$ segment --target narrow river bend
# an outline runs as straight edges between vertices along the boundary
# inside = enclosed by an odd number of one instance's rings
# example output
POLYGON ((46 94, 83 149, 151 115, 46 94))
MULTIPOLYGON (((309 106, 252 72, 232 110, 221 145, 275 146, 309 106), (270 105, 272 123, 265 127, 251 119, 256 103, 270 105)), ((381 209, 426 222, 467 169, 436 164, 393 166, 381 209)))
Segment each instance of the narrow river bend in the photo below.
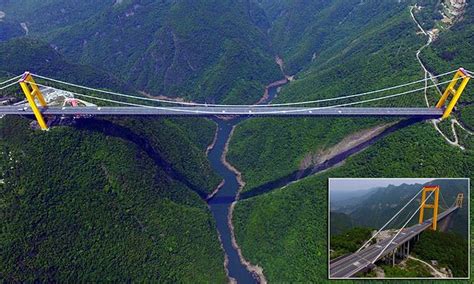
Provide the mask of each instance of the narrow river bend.
MULTIPOLYGON (((216 140, 214 146, 208 153, 208 158, 214 170, 225 180, 223 185, 212 198, 208 200, 208 204, 215 219, 216 225, 220 236, 221 242, 227 258, 227 264, 226 268, 228 272, 228 276, 240 283, 256 283, 257 280, 241 261, 238 252, 232 245, 232 233, 229 224, 229 214, 231 204, 236 200, 240 187, 237 175, 224 164, 223 156, 225 151, 226 145, 231 137, 233 127, 244 120, 246 118, 236 118, 229 120, 214 119, 218 126, 216 140)), ((267 99, 261 102, 263 104, 268 103, 274 98, 277 93, 277 87, 269 88, 267 99)))

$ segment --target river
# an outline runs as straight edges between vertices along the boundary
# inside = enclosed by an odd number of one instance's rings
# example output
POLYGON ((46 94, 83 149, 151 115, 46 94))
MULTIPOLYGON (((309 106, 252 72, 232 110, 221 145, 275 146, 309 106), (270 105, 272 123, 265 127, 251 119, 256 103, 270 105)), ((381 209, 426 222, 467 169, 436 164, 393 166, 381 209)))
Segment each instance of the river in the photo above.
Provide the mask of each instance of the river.
MULTIPOLYGON (((239 283, 254 283, 258 282, 258 277, 248 270, 245 264, 242 263, 237 250, 232 244, 232 233, 229 221, 229 214, 231 205, 236 199, 239 192, 240 186, 237 174, 226 166, 224 163, 223 155, 226 149, 226 145, 231 137, 233 127, 247 118, 235 118, 230 120, 214 119, 218 126, 215 143, 213 147, 208 153, 208 158, 213 168, 223 179, 224 183, 214 196, 207 201, 216 223, 222 245, 226 255, 226 267, 229 277, 239 283)), ((366 141, 338 154, 332 158, 319 164, 307 169, 303 172, 297 171, 290 175, 274 181, 248 192, 243 193, 239 199, 244 199, 280 188, 288 184, 330 168, 343 161, 350 156, 365 149, 380 139, 391 133, 400 129, 411 125, 420 121, 419 119, 410 119, 406 120, 402 120, 366 141)), ((277 93, 277 87, 273 87, 269 89, 268 96, 260 101, 261 104, 267 104, 273 100, 277 93)))
MULTIPOLYGON (((231 204, 235 201, 239 191, 240 185, 236 174, 227 167, 222 159, 227 143, 231 137, 232 130, 234 126, 247 118, 235 118, 230 120, 214 119, 218 126, 217 134, 214 146, 208 153, 208 158, 215 172, 223 178, 224 184, 208 202, 211 211, 215 219, 216 224, 220 237, 223 248, 227 257, 227 264, 226 268, 228 272, 228 276, 234 279, 239 283, 256 283, 257 280, 241 261, 238 252, 232 245, 232 235, 228 218, 231 204)), ((261 101, 262 104, 268 103, 277 95, 277 87, 271 87, 268 92, 268 97, 261 101)))

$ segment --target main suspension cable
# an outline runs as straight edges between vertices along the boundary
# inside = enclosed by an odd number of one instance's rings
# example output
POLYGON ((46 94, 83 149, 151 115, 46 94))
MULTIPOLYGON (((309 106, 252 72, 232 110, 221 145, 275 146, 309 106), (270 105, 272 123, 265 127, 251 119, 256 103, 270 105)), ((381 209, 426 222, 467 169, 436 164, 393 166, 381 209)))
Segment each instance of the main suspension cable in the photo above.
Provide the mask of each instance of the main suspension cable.
MULTIPOLYGON (((16 80, 17 81, 21 78, 22 78, 23 75, 19 75, 12 78, 8 79, 7 80, 0 83, 0 85, 3 85, 16 80)), ((18 82, 13 82, 16 83, 18 82)))
MULTIPOLYGON (((118 96, 135 99, 147 101, 180 105, 194 106, 225 107, 265 107, 288 106, 311 104, 345 99, 363 96, 387 91, 408 86, 420 83, 430 79, 426 78, 408 83, 372 91, 350 95, 331 98, 307 101, 283 103, 263 105, 243 105, 217 104, 199 103, 191 102, 183 102, 151 98, 142 97, 109 91, 89 87, 43 76, 36 74, 31 74, 34 76, 40 78, 44 80, 50 81, 82 89, 84 89, 101 93, 118 96)), ((436 78, 448 75, 457 72, 457 70, 452 71, 448 72, 432 77, 436 78)))
POLYGON ((358 253, 360 251, 368 244, 390 223, 416 198, 423 190, 422 188, 420 191, 416 193, 416 195, 401 208, 392 218, 381 227, 372 237, 357 250, 358 253))
POLYGON ((400 228, 393 238, 390 241, 384 248, 374 259, 372 262, 374 264, 385 251, 393 242, 396 238, 414 217, 420 210, 425 204, 428 199, 433 195, 434 191, 432 191, 426 199, 422 201, 422 202, 418 208, 403 226, 404 227, 400 228))
MULTIPOLYGON (((27 81, 25 82, 33 83, 39 86, 56 90, 68 92, 75 95, 98 100, 108 102, 132 106, 152 108, 163 110, 178 112, 193 113, 197 113, 215 115, 222 115, 223 112, 210 111, 206 110, 205 111, 199 110, 184 109, 177 107, 166 107, 150 106, 132 103, 117 101, 83 94, 64 90, 49 86, 33 82, 27 81)), ((335 105, 322 107, 308 107, 303 109, 287 110, 268 111, 264 112, 258 112, 257 114, 267 115, 276 114, 288 114, 312 111, 324 109, 328 109, 361 104, 369 102, 377 101, 390 98, 397 97, 411 93, 422 91, 426 88, 422 88, 391 95, 383 97, 375 98, 362 101, 335 105)), ((451 82, 451 80, 443 82, 427 87, 432 88, 441 85, 447 84, 451 82)), ((240 115, 254 114, 250 112, 242 112, 236 113, 240 115)), ((210 110, 214 107, 209 107, 210 110)), ((462 79, 460 77, 458 80, 462 79)))

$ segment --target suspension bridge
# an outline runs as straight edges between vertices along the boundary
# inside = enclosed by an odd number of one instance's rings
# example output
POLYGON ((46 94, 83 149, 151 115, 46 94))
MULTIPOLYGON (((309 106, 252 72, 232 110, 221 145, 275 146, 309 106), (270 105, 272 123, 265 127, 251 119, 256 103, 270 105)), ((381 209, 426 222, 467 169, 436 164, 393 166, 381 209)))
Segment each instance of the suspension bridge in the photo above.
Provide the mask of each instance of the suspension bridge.
POLYGON ((460 192, 451 207, 446 206, 443 212, 438 213, 439 208, 440 186, 425 186, 409 201, 385 224, 366 242, 354 253, 337 258, 331 261, 329 265, 330 278, 335 279, 352 277, 360 273, 367 272, 374 268, 376 262, 381 261, 390 262, 394 265, 397 258, 405 258, 410 254, 410 250, 414 243, 419 240, 420 234, 426 230, 437 230, 439 223, 443 229, 447 228, 450 221, 450 217, 463 206, 464 195, 460 192), (420 205, 416 211, 412 214, 400 229, 396 230, 394 236, 386 238, 374 243, 374 239, 414 201, 421 193, 422 195, 420 205), (432 209, 433 213, 432 218, 424 220, 425 209, 432 209), (419 212, 419 220, 418 224, 408 227, 408 225, 419 212), (429 204, 427 203, 431 196, 433 196, 433 202, 429 204))
POLYGON ((48 130, 48 116, 121 116, 213 116, 307 116, 311 117, 324 116, 345 116, 412 117, 424 119, 437 118, 444 119, 449 117, 473 74, 471 71, 461 68, 435 76, 394 86, 366 92, 307 101, 280 103, 261 105, 240 105, 200 103, 168 100, 132 95, 93 88, 27 72, 0 83, 0 90, 11 88, 19 84, 26 98, 27 102, 24 107, 14 106, 0 106, 0 116, 7 115, 23 115, 35 117, 41 129, 48 130), (43 93, 50 90, 61 92, 96 104, 81 106, 76 102, 69 106, 53 104, 46 99, 43 93), (434 107, 421 107, 420 102, 424 100, 417 95, 425 93, 432 88, 439 92, 441 96, 434 107), (452 79, 434 82, 434 81, 454 74, 452 79), (444 85, 448 85, 442 94, 439 88, 444 85), (429 80, 433 81, 432 85, 427 85, 429 80))

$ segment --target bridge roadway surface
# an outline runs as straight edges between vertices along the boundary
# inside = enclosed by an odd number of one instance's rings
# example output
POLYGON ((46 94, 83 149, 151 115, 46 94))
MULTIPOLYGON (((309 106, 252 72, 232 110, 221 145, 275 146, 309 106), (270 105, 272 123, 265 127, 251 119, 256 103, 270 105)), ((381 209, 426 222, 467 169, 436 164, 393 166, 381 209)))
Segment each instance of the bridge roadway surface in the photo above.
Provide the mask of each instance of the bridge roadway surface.
MULTIPOLYGON (((351 277, 358 273, 369 269, 377 256, 381 253, 394 236, 369 246, 358 252, 349 255, 330 263, 330 278, 333 279, 351 277)), ((413 226, 404 229, 387 248, 381 256, 376 261, 387 255, 406 242, 412 239, 431 226, 431 218, 421 224, 417 224, 413 226)), ((449 215, 456 211, 460 207, 452 207, 438 215, 438 222, 445 218, 449 215)))
MULTIPOLYGON (((100 107, 55 107, 39 108, 44 115, 90 115, 123 116, 149 115, 152 116, 212 116, 216 115, 221 116, 392 116, 405 117, 436 118, 441 117, 443 113, 443 109, 433 108, 380 108, 354 107, 322 108, 300 107, 266 107, 258 106, 236 107, 202 107, 100 107)), ((0 115, 32 115, 33 113, 30 107, 14 106, 0 106, 0 115)))

